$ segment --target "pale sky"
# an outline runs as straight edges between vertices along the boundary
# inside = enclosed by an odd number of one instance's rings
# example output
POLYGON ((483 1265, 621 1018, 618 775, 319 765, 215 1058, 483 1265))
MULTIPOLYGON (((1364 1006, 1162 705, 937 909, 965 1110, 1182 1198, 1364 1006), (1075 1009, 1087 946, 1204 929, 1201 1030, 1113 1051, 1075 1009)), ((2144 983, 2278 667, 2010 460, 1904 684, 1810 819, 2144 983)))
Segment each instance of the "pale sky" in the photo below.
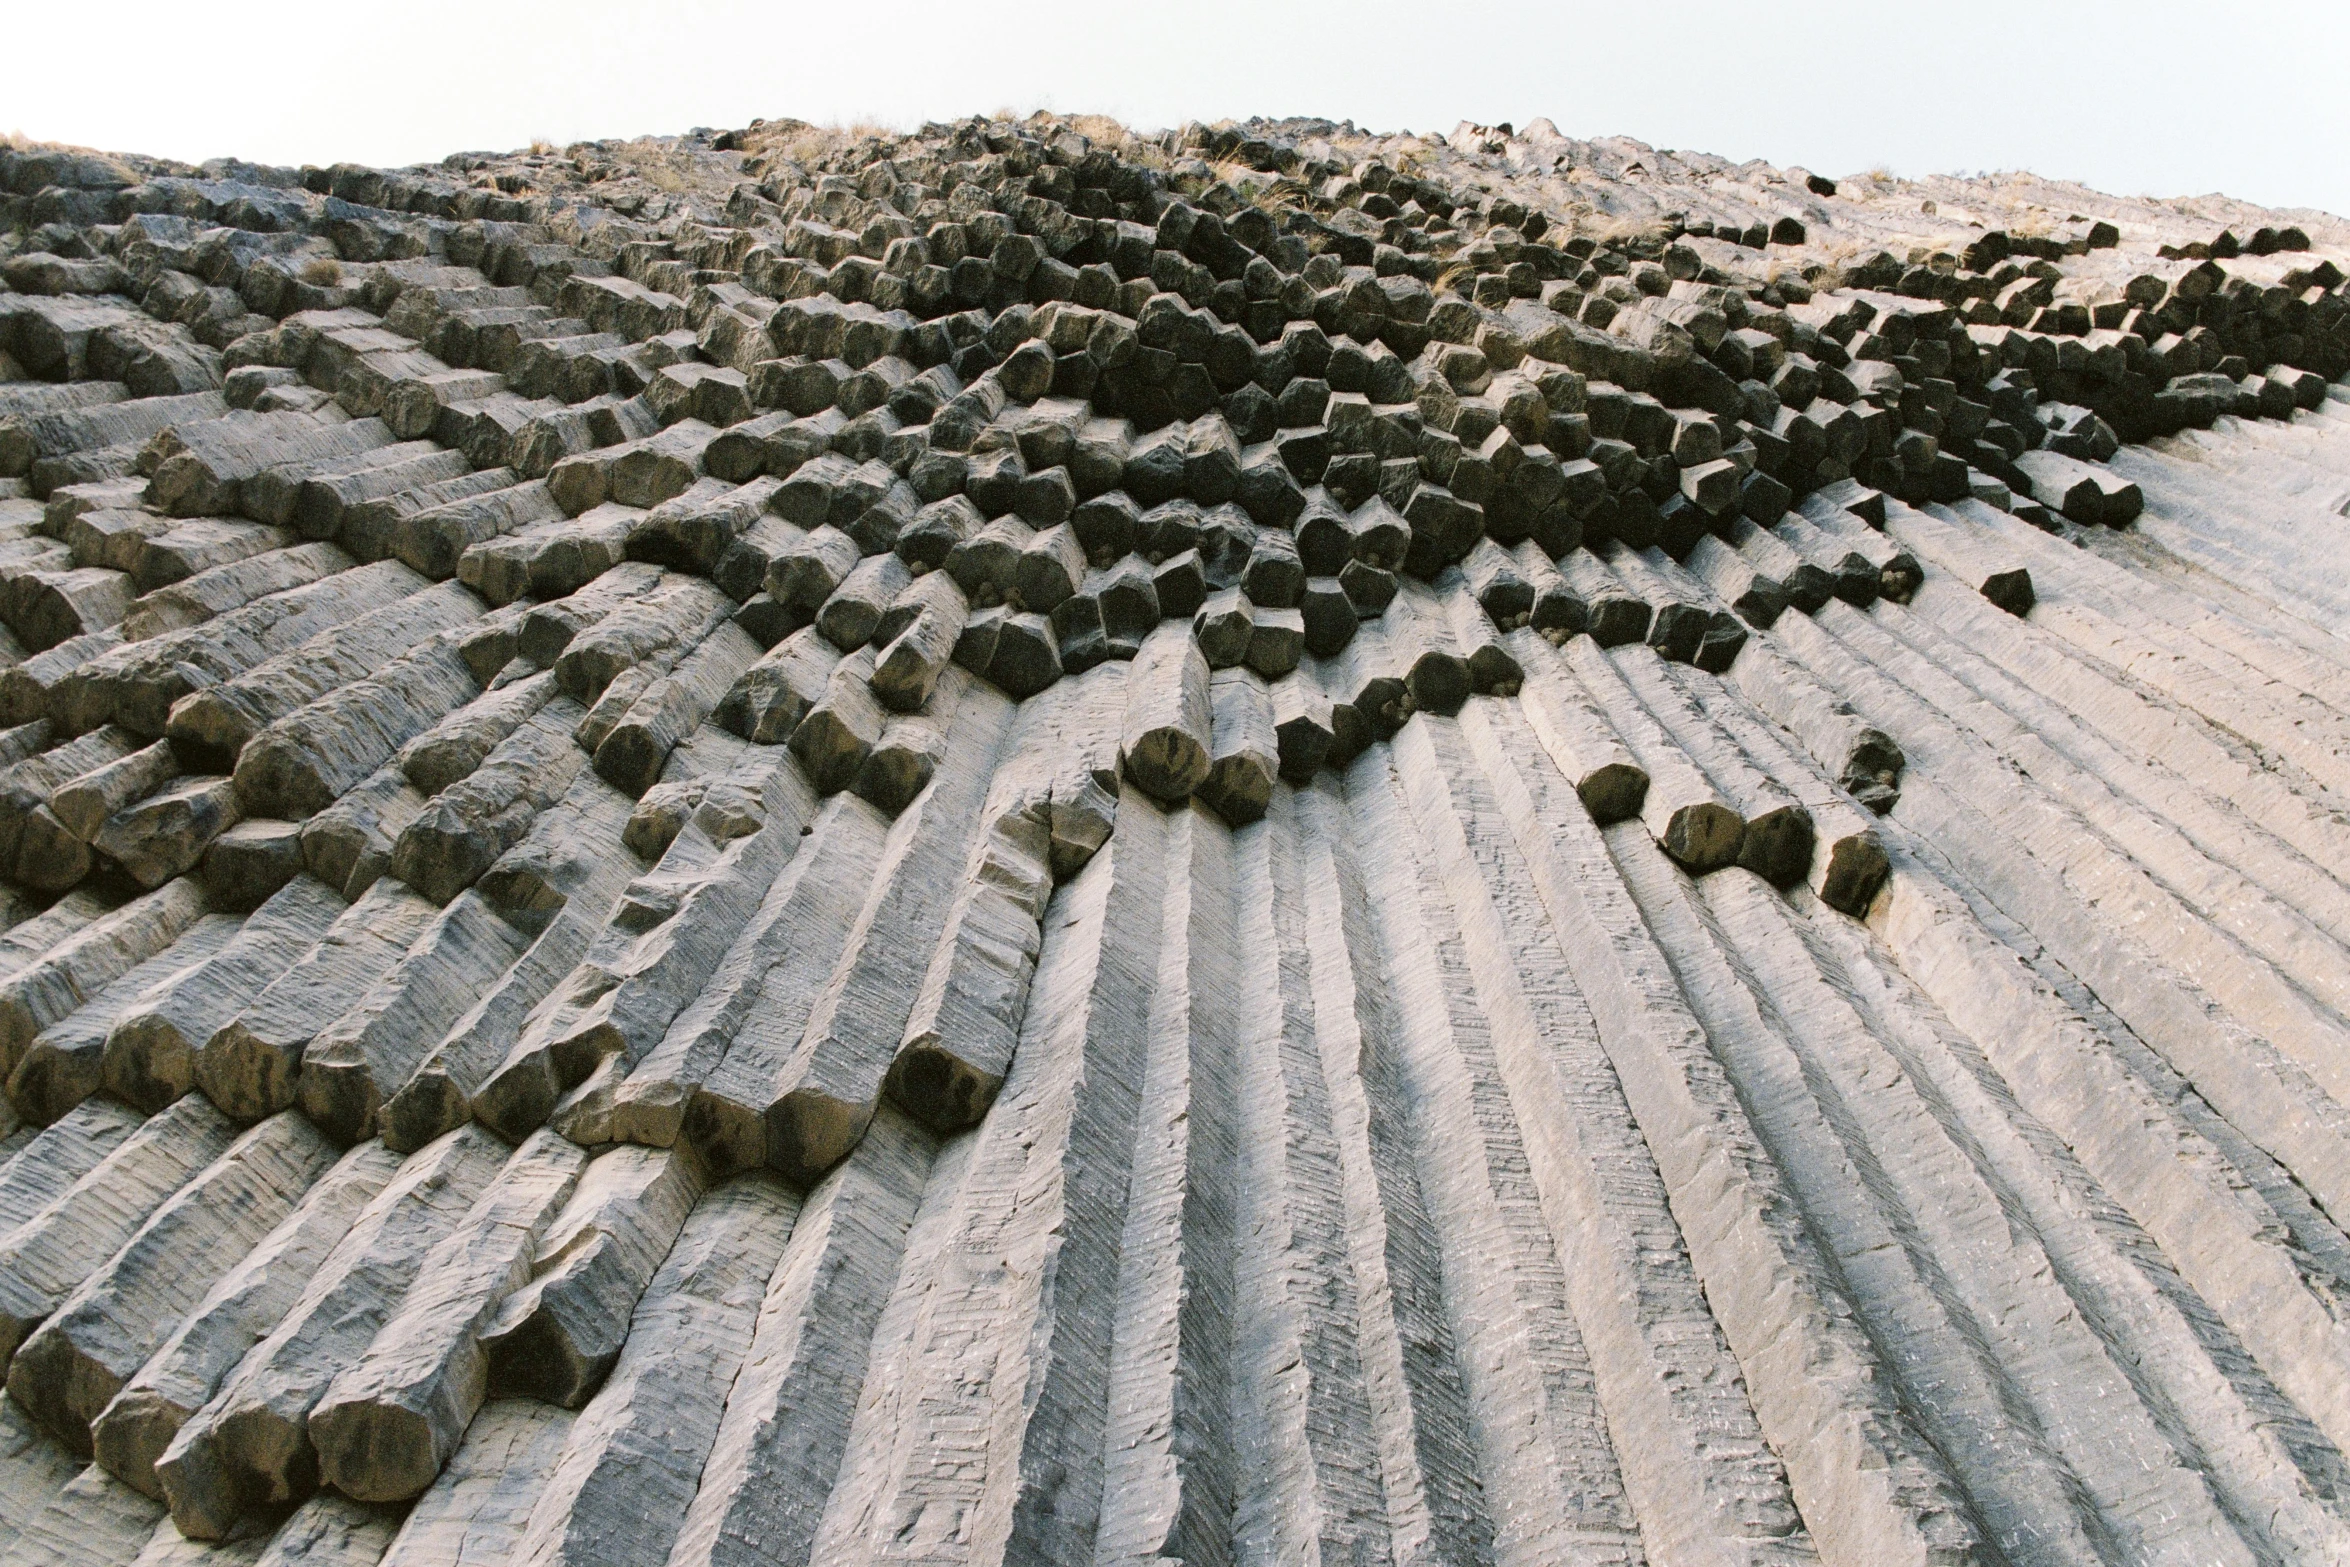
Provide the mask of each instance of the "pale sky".
POLYGON ((198 161, 223 154, 276 163, 431 162, 450 152, 740 125, 755 117, 900 126, 1005 108, 1107 113, 1144 128, 1257 113, 1322 115, 1385 131, 1548 117, 1571 136, 1630 135, 1651 143, 1842 174, 1882 165, 1903 176, 2019 167, 2124 194, 2225 194, 2350 215, 2350 4, 1986 1, 1960 5, 1578 3, 1307 3, 828 0, 824 4, 506 0, 220 4, 0 0, 10 66, 0 93, 0 132, 198 161))

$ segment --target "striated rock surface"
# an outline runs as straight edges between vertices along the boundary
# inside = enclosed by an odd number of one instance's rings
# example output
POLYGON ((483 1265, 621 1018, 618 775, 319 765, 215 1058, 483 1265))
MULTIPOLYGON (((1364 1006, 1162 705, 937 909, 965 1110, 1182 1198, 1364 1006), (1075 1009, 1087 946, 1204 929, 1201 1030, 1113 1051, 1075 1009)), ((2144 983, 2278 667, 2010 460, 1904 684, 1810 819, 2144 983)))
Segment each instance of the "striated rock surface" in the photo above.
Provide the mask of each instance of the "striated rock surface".
POLYGON ((388 170, 168 163, 11 143, 0 161, 0 1562, 690 1567, 1192 1563, 1929 1567, 2350 1562, 2350 223, 2225 201, 2121 199, 2034 178, 1854 180, 1505 125, 1391 137, 1306 119, 1134 131, 1045 115, 858 137, 792 122, 388 170))

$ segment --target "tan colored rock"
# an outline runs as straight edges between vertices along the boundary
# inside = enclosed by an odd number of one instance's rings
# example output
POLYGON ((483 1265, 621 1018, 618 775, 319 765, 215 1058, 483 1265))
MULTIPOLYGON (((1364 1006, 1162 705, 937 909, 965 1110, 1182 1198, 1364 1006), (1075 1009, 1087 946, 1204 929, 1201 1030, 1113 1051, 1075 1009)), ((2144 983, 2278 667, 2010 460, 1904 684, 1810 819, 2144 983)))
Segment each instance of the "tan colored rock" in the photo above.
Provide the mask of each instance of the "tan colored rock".
POLYGON ((165 1330, 197 1307, 218 1277, 273 1230, 332 1161, 332 1148, 299 1117, 280 1115, 251 1129, 154 1212, 105 1266, 86 1279, 18 1349, 8 1372, 9 1395, 77 1454, 91 1452, 93 1423, 133 1374, 161 1347, 165 1330))
POLYGON ((0 982, 0 1067, 11 1072, 37 1033, 68 1015, 107 985, 168 946, 205 913, 203 892, 191 881, 183 878, 96 918, 49 948, 35 961, 0 982))
MULTIPOLYGON (((165 1341, 122 1386, 91 1424, 91 1442, 99 1465, 132 1488, 161 1500, 155 1464, 181 1428, 207 1401, 248 1352, 279 1324, 328 1255, 397 1171, 398 1158, 376 1143, 352 1149, 322 1174, 278 1225, 220 1277, 165 1341)), ((294 1119, 282 1115, 268 1125, 290 1125, 294 1119)))
POLYGON ((319 1483, 318 1459, 307 1429, 307 1417, 338 1372, 355 1362, 402 1301, 429 1254, 454 1229, 508 1158, 503 1144, 477 1129, 465 1127, 411 1158, 359 1213, 276 1325, 240 1362, 205 1405, 184 1421, 155 1462, 155 1472, 179 1529, 194 1538, 225 1539, 250 1508, 286 1508, 307 1498, 319 1483))
POLYGON ((545 1230, 527 1283, 508 1297, 482 1335, 489 1358, 490 1386, 500 1396, 524 1395, 573 1410, 587 1403, 621 1352, 637 1301, 702 1193, 703 1178, 691 1151, 623 1146, 595 1159, 570 1201, 545 1230))
POLYGON ((770 1276, 793 1228, 800 1200, 773 1174, 758 1171, 721 1184, 698 1204, 637 1305, 617 1365, 571 1426, 563 1453, 552 1465, 515 1558, 536 1567, 594 1563, 663 1561, 695 1496, 739 1368, 752 1343, 770 1276))
POLYGON ((85 1280, 127 1243, 145 1221, 236 1140, 233 1124, 203 1100, 188 1097, 134 1131, 54 1201, 0 1239, 0 1349, 9 1359, 85 1280))
POLYGON ((238 920, 228 915, 208 915, 200 919, 167 948, 105 987, 65 1020, 44 1030, 28 1045, 6 1084, 11 1104, 27 1122, 48 1125, 102 1087, 105 1045, 118 1021, 159 991, 170 991, 184 975, 201 970, 238 934, 238 920))
POLYGON ((1149 636, 1127 678, 1128 704, 1120 752, 1128 775, 1146 793, 1165 803, 1179 803, 1203 783, 1212 764, 1209 667, 1188 632, 1163 626, 1149 636))
POLYGON ((426 1052, 487 988, 496 984, 530 943, 471 891, 459 895, 418 933, 409 948, 340 1015, 310 1039, 304 1050, 294 1100, 305 1116, 339 1144, 348 1146, 378 1133, 384 1103, 404 1086, 426 1052))
POLYGON ((437 914, 433 905, 399 883, 381 881, 337 916, 324 935, 196 1050, 195 1084, 216 1104, 245 1120, 257 1119, 293 1104, 304 1052, 312 1038, 361 1000, 371 986, 393 967, 437 914))
POLYGON ((405 1298, 379 1329, 364 1355, 334 1378, 307 1419, 321 1479, 355 1500, 390 1501, 422 1493, 445 1466, 486 1395, 487 1363, 481 1337, 506 1296, 526 1280, 535 1240, 566 1203, 586 1164, 585 1152, 547 1132, 539 1132, 519 1148, 456 1228, 425 1258, 405 1298))

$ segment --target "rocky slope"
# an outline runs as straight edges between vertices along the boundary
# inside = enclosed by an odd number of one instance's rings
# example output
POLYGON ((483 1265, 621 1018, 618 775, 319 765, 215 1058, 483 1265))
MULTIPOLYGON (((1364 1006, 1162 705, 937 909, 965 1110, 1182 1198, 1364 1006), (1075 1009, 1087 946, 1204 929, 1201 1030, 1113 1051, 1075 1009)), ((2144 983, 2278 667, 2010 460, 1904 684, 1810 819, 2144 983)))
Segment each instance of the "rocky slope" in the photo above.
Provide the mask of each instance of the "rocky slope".
POLYGON ((1394 138, 1304 120, 1132 132, 1038 116, 861 136, 787 122, 382 171, 176 164, 36 146, 0 157, 0 1564, 1438 1563, 2262 1563, 2350 1561, 2350 575, 2350 224, 2221 201, 2121 200, 2033 179, 1843 179, 1500 125, 1394 138))

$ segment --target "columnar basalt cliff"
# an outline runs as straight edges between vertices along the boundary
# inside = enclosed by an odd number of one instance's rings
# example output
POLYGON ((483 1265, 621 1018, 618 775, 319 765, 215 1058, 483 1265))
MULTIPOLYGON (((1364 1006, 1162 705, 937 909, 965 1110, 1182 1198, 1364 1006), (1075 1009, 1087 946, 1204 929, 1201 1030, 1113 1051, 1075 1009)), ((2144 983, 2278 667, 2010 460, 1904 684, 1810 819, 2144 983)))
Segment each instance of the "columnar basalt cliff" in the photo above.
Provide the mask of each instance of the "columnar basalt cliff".
POLYGON ((2350 1563, 2350 223, 2214 199, 2125 201, 2033 178, 1847 179, 1504 125, 1395 137, 1309 120, 1137 132, 1040 115, 860 136, 790 122, 390 170, 202 165, 18 145, 0 169, 0 1563, 7 1567, 714 1567, 809 1563, 1732 1567, 2350 1563))

